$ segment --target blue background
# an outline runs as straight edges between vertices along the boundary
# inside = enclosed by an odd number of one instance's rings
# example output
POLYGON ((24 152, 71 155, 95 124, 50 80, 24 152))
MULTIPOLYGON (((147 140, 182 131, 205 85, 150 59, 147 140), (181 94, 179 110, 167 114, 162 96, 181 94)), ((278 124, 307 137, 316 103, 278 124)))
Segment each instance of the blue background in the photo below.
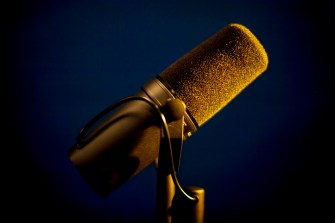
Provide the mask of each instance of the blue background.
POLYGON ((320 0, 311 4, 305 1, 246 1, 241 0, 227 1, 106 1, 93 1, 17 1, 13 3, 2 3, 2 41, 4 89, 3 111, 2 190, 3 218, 30 220, 88 222, 155 222, 156 170, 151 165, 106 198, 101 198, 87 186, 67 158, 67 151, 74 142, 78 132, 88 120, 113 102, 138 91, 141 86, 187 52, 229 23, 240 23, 249 28, 258 38, 268 52, 269 66, 267 70, 218 114, 201 127, 198 132, 185 142, 180 170, 178 176, 182 186, 195 185, 204 187, 206 191, 205 222, 269 222, 316 219, 320 222, 334 211, 327 202, 331 202, 331 153, 333 149, 334 97, 332 85, 334 41, 334 2, 320 0))

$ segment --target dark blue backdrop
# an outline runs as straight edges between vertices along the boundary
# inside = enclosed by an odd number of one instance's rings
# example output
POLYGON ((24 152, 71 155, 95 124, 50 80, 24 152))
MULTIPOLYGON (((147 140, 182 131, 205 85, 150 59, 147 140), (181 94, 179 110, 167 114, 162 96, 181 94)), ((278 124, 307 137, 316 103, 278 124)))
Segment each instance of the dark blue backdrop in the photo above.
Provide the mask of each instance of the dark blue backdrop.
POLYGON ((334 176, 330 169, 330 151, 334 148, 332 129, 334 122, 332 105, 334 101, 331 79, 333 64, 328 52, 334 52, 334 35, 331 31, 334 25, 334 4, 329 1, 320 0, 314 3, 303 1, 247 1, 243 0, 225 1, 99 1, 25 1, 2 5, 3 67, 4 80, 3 121, 2 185, 4 213, 14 221, 20 219, 31 220, 87 222, 154 222, 156 191, 156 170, 151 165, 107 198, 101 198, 87 186, 68 160, 67 153, 81 127, 90 119, 108 105, 139 90, 141 86, 187 52, 223 27, 233 22, 245 25, 258 37, 268 52, 269 64, 268 70, 217 115, 204 125, 198 132, 185 142, 179 178, 183 186, 196 185, 206 188, 206 222, 273 222, 290 219, 301 220, 327 217, 331 210, 326 201, 330 201, 330 178, 334 176))

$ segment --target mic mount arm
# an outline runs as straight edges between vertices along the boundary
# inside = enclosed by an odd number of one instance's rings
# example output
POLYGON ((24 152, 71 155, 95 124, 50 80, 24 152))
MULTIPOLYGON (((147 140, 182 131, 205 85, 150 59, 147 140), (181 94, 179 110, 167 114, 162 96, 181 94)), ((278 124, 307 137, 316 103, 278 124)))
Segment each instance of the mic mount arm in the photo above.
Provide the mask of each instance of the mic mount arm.
POLYGON ((156 158, 157 178, 157 223, 168 223, 175 222, 174 219, 179 219, 183 222, 187 222, 202 223, 204 220, 204 199, 205 191, 203 188, 194 186, 183 189, 179 183, 176 173, 179 170, 184 138, 184 116, 186 108, 185 104, 181 101, 177 99, 169 99, 162 109, 162 111, 169 122, 168 122, 166 130, 162 132, 161 141, 158 160, 156 158))

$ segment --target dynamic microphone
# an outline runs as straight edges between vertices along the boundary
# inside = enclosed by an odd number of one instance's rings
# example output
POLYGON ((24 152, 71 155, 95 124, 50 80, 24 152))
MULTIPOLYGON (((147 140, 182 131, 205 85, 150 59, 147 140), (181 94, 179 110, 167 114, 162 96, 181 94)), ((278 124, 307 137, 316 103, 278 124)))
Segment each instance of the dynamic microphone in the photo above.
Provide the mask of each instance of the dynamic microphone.
MULTIPOLYGON (((114 112, 99 125, 86 135, 82 131, 76 143, 69 151, 69 158, 76 168, 96 192, 102 196, 106 196, 138 173, 144 168, 155 161, 158 156, 162 135, 160 118, 153 107, 159 107, 163 112, 172 99, 180 99, 187 107, 183 115, 184 119, 184 140, 190 137, 200 127, 216 114, 261 74, 268 68, 268 56, 263 46, 248 28, 240 24, 233 23, 223 28, 168 67, 160 74, 144 84, 135 96, 137 100, 121 100, 113 105, 114 112)), ((103 111, 95 118, 90 121, 87 126, 91 125, 108 112, 103 111)), ((169 118, 169 114, 165 115, 169 118)))

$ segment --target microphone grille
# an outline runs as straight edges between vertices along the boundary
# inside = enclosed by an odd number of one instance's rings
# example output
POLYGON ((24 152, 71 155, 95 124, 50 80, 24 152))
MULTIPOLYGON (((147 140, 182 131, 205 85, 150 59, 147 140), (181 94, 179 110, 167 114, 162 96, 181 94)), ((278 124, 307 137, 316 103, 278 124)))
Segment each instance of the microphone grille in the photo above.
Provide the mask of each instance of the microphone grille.
POLYGON ((163 71, 159 76, 167 82, 175 92, 175 96, 184 101, 189 112, 200 126, 207 121, 224 107, 246 87, 268 68, 268 57, 266 52, 262 45, 249 29, 242 25, 233 23, 225 27, 185 55, 163 71))

